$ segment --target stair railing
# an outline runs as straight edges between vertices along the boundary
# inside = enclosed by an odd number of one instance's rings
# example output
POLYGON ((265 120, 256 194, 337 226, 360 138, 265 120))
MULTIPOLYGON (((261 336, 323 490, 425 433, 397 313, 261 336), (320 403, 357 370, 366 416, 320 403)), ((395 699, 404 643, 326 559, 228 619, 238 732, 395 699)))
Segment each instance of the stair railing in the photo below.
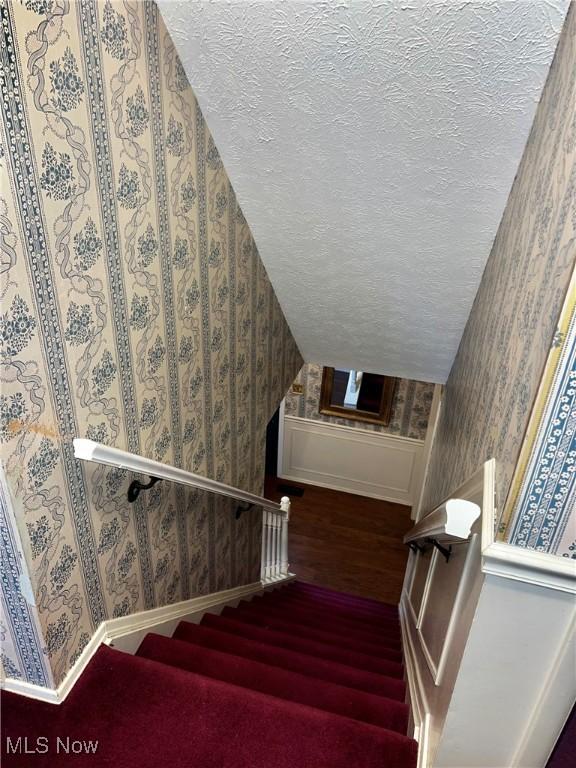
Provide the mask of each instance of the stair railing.
POLYGON ((412 551, 423 551, 429 543, 439 550, 448 563, 452 553, 451 542, 461 542, 466 540, 470 537, 473 524, 481 516, 481 510, 478 505, 470 501, 462 499, 449 499, 434 510, 417 523, 404 537, 403 542, 409 546, 412 551))
POLYGON ((228 497, 246 503, 249 507, 237 509, 236 518, 244 511, 253 506, 261 507, 263 516, 262 533, 261 582, 268 584, 284 579, 289 575, 288 550, 288 525, 290 513, 290 499, 284 496, 279 504, 266 498, 194 473, 113 447, 107 446, 84 438, 77 438, 73 440, 75 458, 115 467, 148 476, 150 481, 144 484, 137 480, 132 481, 128 490, 128 501, 133 502, 141 492, 151 488, 157 481, 164 480, 190 486, 228 497))
POLYGON ((279 510, 263 509, 262 561, 262 582, 271 583, 287 576, 289 567, 288 558, 288 526, 290 511, 290 501, 288 497, 282 497, 279 510))

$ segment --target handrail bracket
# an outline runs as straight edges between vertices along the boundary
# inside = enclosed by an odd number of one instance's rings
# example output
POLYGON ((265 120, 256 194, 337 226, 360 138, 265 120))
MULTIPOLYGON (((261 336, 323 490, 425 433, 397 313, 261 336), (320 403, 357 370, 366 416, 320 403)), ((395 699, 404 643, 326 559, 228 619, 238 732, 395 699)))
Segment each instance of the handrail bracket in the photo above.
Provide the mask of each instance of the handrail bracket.
POLYGON ((147 490, 152 488, 156 483, 161 482, 162 478, 151 476, 148 483, 143 483, 136 479, 131 482, 127 491, 127 499, 129 503, 134 503, 142 490, 147 490))
POLYGON ((452 553, 452 544, 447 547, 443 546, 437 539, 433 538, 426 539, 426 541, 434 546, 444 557, 446 563, 448 563, 452 553))

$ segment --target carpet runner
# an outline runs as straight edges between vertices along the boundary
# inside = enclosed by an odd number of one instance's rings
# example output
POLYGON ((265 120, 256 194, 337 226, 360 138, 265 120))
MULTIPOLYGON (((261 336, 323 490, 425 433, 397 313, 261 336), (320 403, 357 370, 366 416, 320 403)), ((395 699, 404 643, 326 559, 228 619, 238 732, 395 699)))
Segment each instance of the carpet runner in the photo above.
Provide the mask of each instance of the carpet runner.
POLYGON ((287 586, 222 611, 221 615, 205 614, 199 625, 181 621, 172 638, 149 633, 133 656, 102 645, 63 704, 56 706, 8 693, 2 693, 2 766, 8 768, 47 768, 51 766, 146 768, 270 768, 416 768, 418 744, 407 736, 408 720, 397 607, 294 581, 287 586))

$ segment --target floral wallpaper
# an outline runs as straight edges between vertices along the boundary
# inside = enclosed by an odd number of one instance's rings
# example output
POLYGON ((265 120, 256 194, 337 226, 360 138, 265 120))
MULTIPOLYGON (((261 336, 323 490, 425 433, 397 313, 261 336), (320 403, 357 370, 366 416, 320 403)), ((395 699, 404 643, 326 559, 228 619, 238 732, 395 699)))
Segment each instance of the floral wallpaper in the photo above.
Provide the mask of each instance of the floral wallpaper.
POLYGON ((403 379, 398 380, 394 398, 390 423, 386 427, 359 421, 352 421, 324 415, 319 413, 319 404, 323 366, 307 363, 300 370, 294 382, 304 387, 302 394, 296 394, 291 388, 285 398, 285 413, 289 415, 371 431, 397 435, 421 440, 425 439, 434 390, 434 384, 403 379))
POLYGON ((529 424, 505 508, 500 523, 498 537, 515 545, 576 559, 576 268, 566 297, 529 424))
POLYGON ((554 343, 555 330, 576 258, 576 8, 571 4, 525 150, 445 391, 425 491, 424 510, 431 510, 492 456, 497 460, 497 505, 501 512, 505 503, 549 350, 554 343))
POLYGON ((2 453, 2 614, 0 626, 5 674, 43 685, 59 684, 101 621, 259 579, 261 514, 255 510, 235 521, 231 501, 161 482, 130 506, 125 497, 130 477, 120 470, 79 462, 73 458, 72 438, 85 437, 182 467, 260 493, 263 487, 265 427, 302 363, 218 153, 155 4, 149 1, 0 0, 2 130, 0 137, 0 343, 1 347, 0 442, 2 453), (34 596, 24 596, 19 575, 26 568, 34 596))

